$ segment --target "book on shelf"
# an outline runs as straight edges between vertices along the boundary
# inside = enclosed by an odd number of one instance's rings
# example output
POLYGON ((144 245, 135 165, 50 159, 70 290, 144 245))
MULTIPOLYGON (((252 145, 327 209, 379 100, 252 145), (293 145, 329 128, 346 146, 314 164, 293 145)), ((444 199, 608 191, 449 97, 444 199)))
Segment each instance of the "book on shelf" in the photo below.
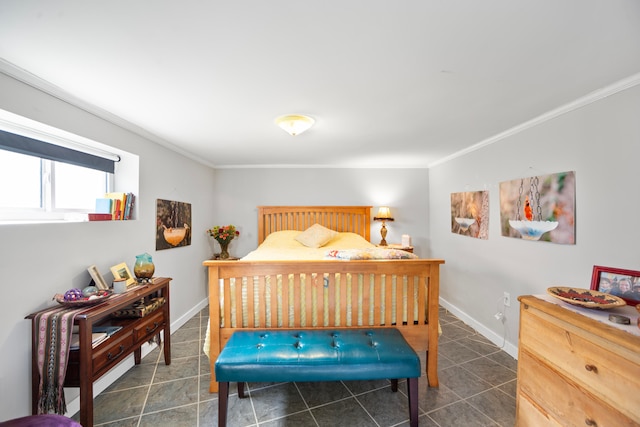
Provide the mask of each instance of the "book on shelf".
MULTIPOLYGON (((92 335, 92 347, 95 347, 105 340, 110 336, 104 332, 93 332, 92 335)), ((79 349, 79 333, 73 333, 71 339, 70 346, 70 350, 74 350, 79 349)))
POLYGON ((113 220, 128 220, 132 219, 133 207, 135 197, 133 193, 117 192, 110 192, 105 194, 105 199, 109 199, 112 201, 111 206, 110 212, 113 220))
POLYGON ((92 331, 94 333, 106 333, 108 337, 109 337, 115 333, 122 329, 122 326, 107 325, 100 325, 98 326, 93 326, 92 331))

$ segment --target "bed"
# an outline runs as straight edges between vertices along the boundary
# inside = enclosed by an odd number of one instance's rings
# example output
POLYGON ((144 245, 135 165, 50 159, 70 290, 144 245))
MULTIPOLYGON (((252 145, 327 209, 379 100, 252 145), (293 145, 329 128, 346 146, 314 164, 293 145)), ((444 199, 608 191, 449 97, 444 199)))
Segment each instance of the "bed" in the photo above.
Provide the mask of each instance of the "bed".
POLYGON ((315 250, 314 255, 302 255, 304 251, 288 254, 279 253, 278 259, 265 259, 253 252, 238 261, 207 260, 202 263, 208 270, 209 302, 209 323, 204 350, 209 356, 211 367, 210 392, 218 392, 214 369, 216 358, 235 330, 259 329, 369 328, 396 327, 417 352, 426 352, 426 372, 430 386, 438 387, 437 364, 439 327, 438 318, 439 283, 439 265, 445 262, 440 259, 420 259, 405 252, 397 259, 389 259, 393 249, 378 248, 370 242, 371 206, 258 206, 258 239, 259 249, 275 238, 301 237, 317 227, 332 230, 341 234, 315 250), (342 238, 355 239, 354 235, 366 242, 362 248, 350 249, 351 242, 335 246, 342 238))

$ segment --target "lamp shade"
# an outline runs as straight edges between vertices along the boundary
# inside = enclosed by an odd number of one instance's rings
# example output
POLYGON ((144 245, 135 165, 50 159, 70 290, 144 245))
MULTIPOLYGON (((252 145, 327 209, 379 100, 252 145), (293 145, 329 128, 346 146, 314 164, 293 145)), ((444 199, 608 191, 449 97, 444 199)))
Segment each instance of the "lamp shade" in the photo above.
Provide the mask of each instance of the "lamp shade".
POLYGON ((390 208, 388 207, 380 207, 377 214, 374 218, 374 220, 384 220, 393 221, 393 217, 391 215, 390 208))
POLYGON ((314 119, 308 116, 295 114, 281 116, 275 119, 275 123, 281 128, 291 135, 294 136, 301 134, 307 130, 315 123, 314 119))

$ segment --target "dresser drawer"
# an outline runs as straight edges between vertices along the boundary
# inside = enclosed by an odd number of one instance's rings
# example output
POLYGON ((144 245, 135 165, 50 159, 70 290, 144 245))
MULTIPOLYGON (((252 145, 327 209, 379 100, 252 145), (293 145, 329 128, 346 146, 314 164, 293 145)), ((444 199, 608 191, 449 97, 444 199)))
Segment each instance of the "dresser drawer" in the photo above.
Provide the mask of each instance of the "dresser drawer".
POLYGON ((532 307, 521 310, 520 336, 527 339, 520 341, 520 348, 529 352, 584 388, 590 393, 612 406, 616 407, 629 416, 639 420, 640 393, 634 392, 640 388, 640 355, 623 348, 594 337, 586 331, 555 319, 532 307))
POLYGON ((150 339, 161 331, 165 324, 162 309, 158 309, 152 314, 141 319, 134 327, 134 339, 137 344, 150 339))
POLYGON ((585 426, 612 427, 637 426, 638 424, 628 417, 602 401, 594 400, 592 394, 579 387, 552 368, 536 358, 527 351, 521 351, 518 362, 520 375, 518 379, 521 394, 529 398, 541 408, 540 418, 545 415, 552 419, 547 425, 585 426))
POLYGON ((116 362, 120 360, 127 355, 134 345, 134 340, 133 335, 130 330, 128 333, 117 334, 110 338, 93 353, 93 371, 95 376, 101 376, 101 369, 109 369, 116 362))
POLYGON ((555 419, 551 417, 534 403, 529 400, 528 396, 522 393, 519 393, 516 401, 518 417, 516 423, 516 427, 565 427, 565 425, 556 421, 555 419))

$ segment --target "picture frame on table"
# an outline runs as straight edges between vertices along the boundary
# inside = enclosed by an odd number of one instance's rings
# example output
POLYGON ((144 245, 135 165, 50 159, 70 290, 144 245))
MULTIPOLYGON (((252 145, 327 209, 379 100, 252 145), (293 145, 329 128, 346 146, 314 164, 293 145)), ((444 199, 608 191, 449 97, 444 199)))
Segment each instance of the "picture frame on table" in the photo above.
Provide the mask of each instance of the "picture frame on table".
POLYGON ((96 265, 92 265, 87 269, 93 281, 95 286, 100 290, 108 290, 109 286, 99 271, 96 265))
POLYGON ((629 305, 634 306, 640 304, 640 271, 594 265, 593 269, 591 285, 590 289, 614 295, 623 299, 629 305))
POLYGON ((137 282, 133 275, 131 273, 127 265, 124 262, 111 267, 110 269, 114 277, 114 280, 121 279, 125 279, 127 287, 136 286, 137 282))

